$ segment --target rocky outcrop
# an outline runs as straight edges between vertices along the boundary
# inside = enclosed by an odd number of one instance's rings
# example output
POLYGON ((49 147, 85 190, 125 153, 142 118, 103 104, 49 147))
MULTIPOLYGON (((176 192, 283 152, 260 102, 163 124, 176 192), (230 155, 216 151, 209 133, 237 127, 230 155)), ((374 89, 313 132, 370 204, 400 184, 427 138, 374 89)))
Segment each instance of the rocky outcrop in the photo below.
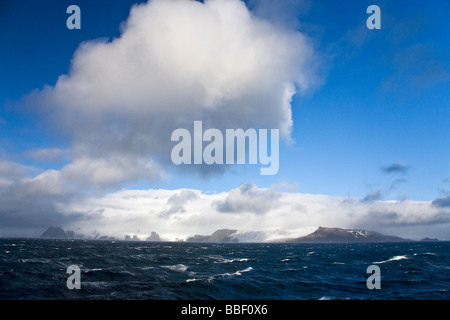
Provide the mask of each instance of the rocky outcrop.
POLYGON ((160 237, 156 232, 152 231, 150 236, 146 238, 146 241, 161 241, 160 237))
POLYGON ((114 237, 103 235, 105 236, 100 236, 97 238, 95 239, 98 240, 116 240, 116 238, 114 237))
POLYGON ((42 238, 53 239, 68 239, 68 237, 64 230, 60 227, 50 227, 42 233, 40 237, 42 238))
POLYGON ((436 238, 431 238, 427 237, 422 239, 419 241, 432 242, 440 241, 436 238))
POLYGON ((136 236, 138 235, 129 236, 131 235, 125 235, 124 240, 127 241, 140 241, 140 239, 136 236))

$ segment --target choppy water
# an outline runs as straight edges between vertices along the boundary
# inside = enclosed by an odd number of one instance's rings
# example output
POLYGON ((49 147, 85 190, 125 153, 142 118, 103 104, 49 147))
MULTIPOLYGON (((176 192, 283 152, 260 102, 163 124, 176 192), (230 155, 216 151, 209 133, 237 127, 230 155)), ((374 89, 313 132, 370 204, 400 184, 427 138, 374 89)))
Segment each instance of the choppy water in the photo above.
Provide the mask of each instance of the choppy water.
POLYGON ((210 244, 64 240, 18 239, 0 239, 0 299, 228 299, 306 299, 450 299, 450 242, 424 243, 350 244, 210 244), (66 271, 69 265, 78 265, 81 270, 81 290, 69 290, 65 283, 69 276, 66 271), (381 289, 368 290, 366 281, 370 274, 366 273, 367 267, 374 264, 380 267, 381 275, 381 289))

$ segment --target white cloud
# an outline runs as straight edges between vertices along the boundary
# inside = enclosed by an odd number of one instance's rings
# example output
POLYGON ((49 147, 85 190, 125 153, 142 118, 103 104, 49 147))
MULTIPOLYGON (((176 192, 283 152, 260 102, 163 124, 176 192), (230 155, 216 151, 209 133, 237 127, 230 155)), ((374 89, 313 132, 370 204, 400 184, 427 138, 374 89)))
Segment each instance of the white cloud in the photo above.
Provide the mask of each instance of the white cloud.
MULTIPOLYGON (((191 129, 194 120, 202 120, 205 127, 226 128, 279 128, 284 140, 289 141, 292 128, 291 99, 297 90, 304 91, 317 85, 319 77, 316 69, 319 59, 309 39, 301 33, 276 26, 255 16, 238 0, 209 0, 202 2, 183 0, 154 0, 133 7, 119 37, 110 41, 103 39, 88 41, 80 45, 73 57, 69 74, 60 76, 55 84, 31 94, 26 98, 52 115, 55 124, 71 136, 73 163, 63 170, 77 173, 78 179, 96 184, 101 177, 91 178, 93 168, 115 157, 130 159, 134 157, 149 159, 151 170, 156 159, 163 166, 170 164, 171 132, 180 127, 191 129), (84 174, 81 165, 87 165, 84 174), (93 164, 83 160, 88 158, 93 164)), ((122 165, 110 164, 110 169, 117 168, 119 172, 115 174, 108 169, 106 180, 117 182, 122 178, 126 182, 137 176, 136 171, 125 172, 122 165)), ((143 176, 152 178, 156 175, 146 173, 147 165, 138 165, 143 176)), ((207 170, 197 165, 194 170, 207 170)))
POLYGON ((27 177, 15 182, 11 189, 20 197, 32 197, 30 198, 41 196, 65 196, 69 189, 68 185, 65 182, 62 178, 60 171, 50 169, 43 172, 32 178, 27 177))
POLYGON ((24 153, 25 156, 34 160, 41 161, 45 161, 60 160, 67 156, 66 151, 62 149, 58 148, 41 148, 43 149, 39 149, 29 150, 25 152, 24 153))
POLYGON ((26 176, 30 168, 26 166, 10 161, 4 159, 0 159, 0 189, 6 187, 10 185, 15 181, 26 176))
POLYGON ((171 206, 166 210, 160 213, 160 215, 164 217, 165 216, 169 216, 173 214, 180 213, 184 213, 185 211, 185 207, 184 209, 185 204, 186 204, 196 198, 197 198, 197 193, 191 190, 187 189, 181 189, 178 193, 173 195, 167 200, 167 204, 171 206))
POLYGON ((83 212, 86 218, 76 221, 66 227, 75 228, 79 227, 87 233, 95 229, 102 233, 121 237, 125 234, 136 234, 144 238, 152 231, 156 231, 165 239, 172 240, 196 234, 210 234, 217 229, 227 228, 245 231, 263 231, 268 236, 281 235, 300 236, 310 232, 319 226, 354 228, 362 228, 415 239, 433 235, 442 239, 450 239, 449 229, 442 227, 450 225, 450 213, 435 207, 428 201, 377 201, 364 203, 359 200, 328 196, 274 191, 269 189, 258 188, 254 185, 244 184, 241 188, 214 194, 206 194, 198 190, 185 189, 177 190, 131 190, 115 192, 103 197, 88 197, 73 202, 59 209, 66 215, 76 212, 83 212), (222 212, 218 203, 234 203, 236 211, 222 212), (268 193, 276 201, 276 205, 270 205, 271 200, 260 198, 268 193), (254 207, 258 201, 269 207, 264 211, 258 206, 254 207), (89 214, 96 214, 90 219, 89 214))
POLYGON ((263 190, 259 189, 253 184, 246 183, 241 185, 239 189, 231 190, 223 201, 216 202, 216 207, 219 212, 245 214, 247 213, 264 214, 280 204, 278 200, 280 196, 274 189, 265 189, 263 190))
POLYGON ((82 187, 88 188, 95 185, 95 188, 108 189, 118 187, 124 183, 142 180, 152 180, 161 179, 165 177, 158 165, 151 160, 143 158, 122 156, 115 156, 100 158, 89 158, 87 157, 75 159, 75 161, 64 167, 61 171, 62 178, 68 182, 73 182, 82 187))
POLYGON ((72 212, 65 214, 56 208, 58 205, 63 206, 76 200, 80 195, 76 192, 62 179, 60 171, 54 170, 49 170, 42 172, 35 168, 21 165, 0 159, 0 235, 5 236, 36 236, 43 226, 56 225, 64 225, 69 223, 73 220, 85 219, 84 215, 72 212), (30 231, 34 229, 34 233, 30 231))

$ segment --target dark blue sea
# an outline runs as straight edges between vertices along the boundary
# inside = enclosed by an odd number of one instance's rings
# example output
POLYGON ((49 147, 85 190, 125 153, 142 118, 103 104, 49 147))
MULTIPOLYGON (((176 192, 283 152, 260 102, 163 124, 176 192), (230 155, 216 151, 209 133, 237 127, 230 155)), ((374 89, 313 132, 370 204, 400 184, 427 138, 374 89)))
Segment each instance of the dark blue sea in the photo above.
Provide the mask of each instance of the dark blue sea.
POLYGON ((111 241, 19 239, 0 239, 0 299, 121 299, 125 300, 146 299, 170 300, 181 299, 258 300, 266 299, 285 300, 353 299, 429 299, 441 300, 450 298, 450 242, 429 242, 345 244, 230 244, 111 241), (69 276, 66 268, 74 264, 80 268, 80 289, 68 289, 66 282, 69 276), (370 265, 378 265, 380 273, 379 281, 380 289, 368 289, 367 279, 372 275, 366 271, 370 265))

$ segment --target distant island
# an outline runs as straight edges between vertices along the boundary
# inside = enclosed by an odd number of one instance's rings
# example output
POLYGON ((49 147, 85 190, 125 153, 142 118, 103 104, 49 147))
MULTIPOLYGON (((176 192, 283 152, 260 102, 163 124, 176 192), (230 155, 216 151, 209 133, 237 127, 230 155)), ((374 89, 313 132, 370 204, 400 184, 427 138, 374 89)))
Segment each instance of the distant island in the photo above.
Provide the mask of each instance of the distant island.
MULTIPOLYGON (((105 235, 101 235, 97 233, 91 236, 87 236, 83 234, 75 232, 71 230, 66 231, 61 227, 50 227, 44 231, 40 236, 40 238, 51 239, 74 239, 97 240, 122 240, 115 237, 105 235)), ((156 232, 152 231, 149 237, 144 240, 146 241, 162 241, 160 237, 156 232)), ((139 239, 136 235, 125 235, 123 240, 128 241, 145 241, 143 240, 139 239)))
POLYGON ((161 238, 160 237, 156 232, 152 231, 150 236, 146 238, 146 241, 161 241, 161 238))
MULTIPOLYGON (((288 238, 271 241, 265 240, 261 232, 256 231, 252 232, 240 232, 235 229, 221 229, 217 230, 210 235, 196 235, 188 237, 181 242, 213 243, 227 243, 260 242, 295 243, 354 243, 387 242, 402 242, 415 241, 410 239, 406 239, 396 236, 386 235, 373 231, 367 231, 363 229, 347 229, 341 228, 319 227, 317 230, 305 236, 294 238, 288 238), (248 237, 249 233, 253 235, 253 239, 248 237)), ((105 235, 101 236, 97 233, 89 237, 70 230, 66 232, 60 227, 50 227, 42 233, 40 237, 48 239, 75 239, 98 240, 114 240, 137 241, 164 241, 156 232, 152 231, 150 235, 144 240, 135 235, 125 235, 123 239, 119 239, 105 235)), ((430 242, 439 240, 435 238, 424 238, 419 241, 430 242)))
POLYGON ((432 242, 440 241, 436 238, 431 238, 427 237, 422 239, 419 241, 432 242))
POLYGON ((384 235, 380 233, 373 231, 367 231, 363 229, 351 229, 333 228, 319 227, 316 231, 306 236, 293 239, 287 242, 302 243, 334 243, 377 242, 399 242, 414 241, 409 239, 404 239, 396 236, 384 235))
MULTIPOLYGON (((334 228, 320 227, 312 233, 305 236, 291 239, 286 239, 277 241, 275 242, 290 243, 348 243, 371 242, 404 242, 413 241, 413 240, 401 238, 401 237, 386 235, 373 231, 367 231, 363 229, 352 229, 334 228)), ((237 230, 221 229, 208 236, 197 235, 186 239, 187 242, 241 242, 237 233, 237 230)), ((421 241, 431 241, 425 239, 421 241)), ((437 238, 432 240, 437 241, 437 238)))
POLYGON ((238 231, 236 230, 225 229, 221 229, 216 231, 212 234, 208 236, 201 235, 197 235, 190 237, 186 238, 186 242, 238 242, 238 239, 232 237, 232 235, 236 233, 238 231))
POLYGON ((50 227, 42 233, 40 237, 42 238, 55 239, 69 239, 69 238, 66 232, 60 227, 50 227))

